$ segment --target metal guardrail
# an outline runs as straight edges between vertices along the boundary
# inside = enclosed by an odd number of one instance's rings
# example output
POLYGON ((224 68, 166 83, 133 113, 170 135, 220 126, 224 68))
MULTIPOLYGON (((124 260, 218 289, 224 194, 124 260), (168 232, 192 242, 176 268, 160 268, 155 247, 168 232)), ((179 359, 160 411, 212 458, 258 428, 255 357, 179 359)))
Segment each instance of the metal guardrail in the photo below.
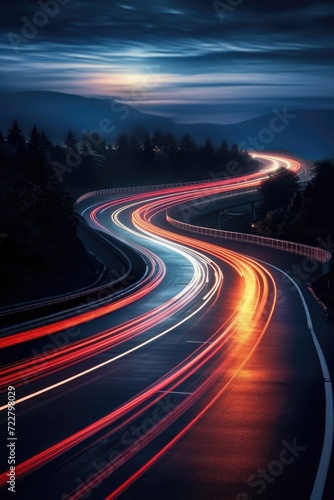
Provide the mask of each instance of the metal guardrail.
MULTIPOLYGON (((225 178, 215 178, 206 180, 185 182, 162 184, 141 186, 127 187, 107 188, 109 189, 98 190, 86 193, 78 198, 75 203, 76 206, 83 201, 94 196, 102 196, 115 194, 134 193, 147 192, 164 189, 175 188, 200 185, 217 182, 219 180, 236 179, 240 176, 228 176, 225 178)), ((251 174, 255 171, 250 171, 246 175, 251 174)))
POLYGON ((217 181, 217 179, 212 179, 204 181, 198 181, 179 183, 153 185, 126 187, 111 188, 89 192, 83 195, 76 200, 76 205, 83 201, 91 197, 96 196, 101 196, 113 194, 134 193, 146 192, 177 187, 182 187, 190 185, 206 184, 205 183, 217 181))
MULTIPOLYGON (((213 237, 255 244, 305 256, 323 263, 324 264, 329 263, 331 259, 331 254, 326 250, 319 248, 292 242, 243 233, 205 228, 180 221, 172 217, 171 213, 185 212, 191 208, 216 201, 218 199, 230 198, 234 196, 258 192, 257 189, 249 189, 245 188, 245 190, 240 189, 231 191, 227 193, 222 193, 208 197, 204 197, 202 201, 193 202, 193 201, 179 205, 170 209, 166 215, 166 220, 172 225, 184 230, 213 237)), ((153 186, 125 187, 100 190, 88 193, 80 197, 76 202, 77 204, 93 196, 128 193, 135 192, 141 192, 193 185, 200 185, 217 181, 217 179, 209 179, 211 180, 171 184, 161 184, 153 186)))
POLYGON ((331 254, 327 251, 320 248, 292 242, 270 238, 244 233, 234 232, 209 228, 194 225, 172 218, 167 212, 166 219, 168 223, 180 229, 198 234, 240 242, 253 244, 267 247, 305 256, 325 264, 329 262, 331 258, 331 254))
MULTIPOLYGON (((113 281, 99 286, 95 286, 101 279, 101 275, 105 273, 105 268, 94 284, 82 288, 73 293, 65 293, 42 300, 38 300, 16 304, 13 306, 7 306, 0 308, 0 317, 9 315, 22 313, 26 311, 59 304, 89 296, 111 288, 123 281, 129 276, 132 269, 132 264, 130 260, 118 247, 117 251, 121 254, 127 264, 127 270, 124 275, 113 281)), ((214 182, 218 179, 211 179, 206 181, 198 181, 181 183, 167 184, 162 184, 151 186, 126 187, 109 189, 90 192, 80 197, 76 202, 77 205, 82 201, 96 195, 101 195, 118 194, 136 192, 143 192, 176 187, 181 187, 185 186, 206 184, 210 182, 214 182)), ((256 189, 233 190, 226 193, 220 193, 205 197, 202 201, 197 201, 198 205, 205 203, 211 203, 219 198, 230 198, 238 195, 256 192, 256 189)), ((117 247, 97 232, 96 236, 101 238, 108 242, 109 245, 117 247)), ((191 206, 192 202, 188 202, 187 206, 191 206)), ((82 219, 83 223, 86 220, 82 219)))

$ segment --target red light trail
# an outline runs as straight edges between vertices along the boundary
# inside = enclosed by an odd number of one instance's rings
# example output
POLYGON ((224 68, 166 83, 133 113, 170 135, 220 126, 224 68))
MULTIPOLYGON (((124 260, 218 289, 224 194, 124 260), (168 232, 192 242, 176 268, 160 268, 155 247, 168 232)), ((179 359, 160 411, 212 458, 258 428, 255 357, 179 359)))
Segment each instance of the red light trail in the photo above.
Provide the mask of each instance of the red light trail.
MULTIPOLYGON (((155 427, 137 443, 127 447, 115 461, 108 464, 68 495, 70 499, 80 498, 155 439, 203 400, 205 404, 197 412, 195 416, 188 416, 181 430, 175 431, 173 437, 156 453, 110 493, 108 500, 115 498, 149 468, 182 437, 217 400, 237 375, 256 349, 266 331, 275 308, 276 288, 272 275, 265 267, 254 260, 213 243, 182 235, 158 226, 155 220, 169 208, 193 199, 236 190, 243 190, 258 186, 261 181, 282 164, 296 172, 303 170, 298 162, 279 156, 256 154, 266 165, 259 172, 232 179, 221 180, 178 188, 170 188, 97 203, 88 209, 91 222, 97 228, 108 232, 112 224, 123 235, 128 234, 132 246, 144 254, 150 263, 149 273, 139 287, 126 296, 94 310, 43 326, 0 337, 1 349, 12 349, 20 345, 119 311, 141 301, 149 301, 153 293, 158 291, 166 279, 168 270, 162 258, 149 248, 145 248, 145 242, 165 250, 186 261, 192 270, 190 277, 183 287, 155 306, 132 318, 55 349, 42 356, 33 356, 5 366, 0 373, 1 386, 23 385, 22 372, 27 386, 17 402, 18 407, 29 401, 33 404, 42 397, 47 399, 53 390, 105 367, 157 341, 194 317, 201 320, 211 313, 216 315, 218 323, 209 323, 206 341, 194 349, 171 369, 143 390, 111 412, 21 462, 16 468, 16 479, 20 479, 67 452, 76 453, 76 447, 85 445, 86 441, 93 438, 98 442, 115 435, 136 419, 141 417, 167 394, 191 384, 191 390, 168 415, 158 420, 155 427), (233 269, 235 286, 228 316, 219 320, 219 308, 225 292, 224 278, 222 268, 226 265, 233 269), (94 359, 102 353, 108 353, 108 359, 102 362, 94 359), (116 346, 125 346, 122 352, 112 353, 116 346), (104 223, 106 215, 110 216, 109 224, 104 223), (30 389, 30 384, 38 385, 37 389, 30 389), (89 359, 91 366, 83 366, 89 359), (129 346, 129 341, 135 341, 135 345, 129 346)), ((4 486, 7 480, 7 470, 0 475, 0 485, 4 486)), ((0 410, 4 411, 8 405, 3 405, 0 410)))

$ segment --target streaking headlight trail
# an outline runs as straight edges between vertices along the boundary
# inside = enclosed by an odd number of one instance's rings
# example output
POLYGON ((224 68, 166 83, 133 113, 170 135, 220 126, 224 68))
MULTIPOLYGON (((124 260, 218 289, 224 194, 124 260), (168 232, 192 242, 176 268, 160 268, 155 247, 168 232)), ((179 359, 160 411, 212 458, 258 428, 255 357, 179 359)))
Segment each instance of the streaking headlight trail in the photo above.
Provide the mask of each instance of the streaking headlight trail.
MULTIPOLYGON (((274 312, 277 298, 276 284, 270 270, 256 260, 223 247, 220 243, 203 240, 180 233, 163 223, 166 210, 179 204, 205 196, 238 192, 256 187, 275 170, 282 166, 303 174, 303 167, 297 161, 278 155, 254 154, 263 164, 258 172, 235 178, 127 195, 122 198, 106 199, 92 199, 82 212, 92 226, 127 242, 148 261, 148 273, 142 283, 128 294, 100 307, 63 320, 0 337, 0 347, 13 359, 20 348, 24 354, 3 367, 0 374, 1 386, 14 385, 18 388, 17 408, 23 418, 37 418, 42 407, 43 415, 56 413, 65 403, 71 413, 71 424, 55 431, 51 427, 49 436, 37 445, 25 448, 16 467, 16 479, 24 485, 29 475, 37 474, 39 469, 51 463, 57 468, 62 463, 83 461, 107 442, 114 447, 120 434, 152 412, 167 394, 174 397, 173 409, 157 418, 155 426, 138 441, 124 443, 117 456, 77 485, 71 475, 66 475, 66 498, 79 499, 97 489, 103 480, 104 497, 110 500, 119 496, 180 440, 219 399, 255 352, 269 325, 274 312), (126 387, 119 397, 114 394, 113 381, 126 365, 135 367, 157 355, 166 356, 166 363, 156 363, 149 374, 141 374, 136 386, 126 387), (30 347, 47 340, 48 336, 81 325, 82 331, 78 338, 42 354, 29 354, 30 347), (96 407, 86 409, 78 395, 78 404, 70 396, 75 389, 83 399, 85 392, 92 401, 96 390, 96 407), (99 405, 102 383, 110 388, 112 398, 106 392, 103 404, 99 405)), ((0 476, 0 487, 5 487, 8 475, 5 469, 0 476)), ((1 404, 1 415, 5 417, 7 405, 1 404)), ((30 433, 26 426, 21 432, 30 433)))

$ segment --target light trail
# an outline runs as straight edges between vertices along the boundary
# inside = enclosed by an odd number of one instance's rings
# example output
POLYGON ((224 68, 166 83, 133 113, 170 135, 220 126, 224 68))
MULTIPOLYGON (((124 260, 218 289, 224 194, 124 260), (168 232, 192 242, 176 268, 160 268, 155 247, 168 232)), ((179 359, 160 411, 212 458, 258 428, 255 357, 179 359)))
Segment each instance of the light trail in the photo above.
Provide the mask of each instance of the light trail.
MULTIPOLYGON (((140 291, 115 303, 97 308, 92 311, 46 325, 17 333, 0 336, 0 349, 9 347, 49 335, 53 333, 74 327, 110 313, 132 303, 150 291, 142 286, 140 291)), ((246 187, 255 187, 268 177, 266 169, 261 169, 259 172, 238 177, 238 178, 225 179, 213 182, 203 182, 202 184, 186 186, 179 188, 170 188, 158 191, 154 193, 155 198, 162 197, 179 197, 180 202, 190 200, 198 197, 227 192, 236 189, 242 189, 246 187)), ((147 199, 147 193, 141 193, 100 205, 96 209, 92 211, 91 218, 98 228, 108 232, 108 229, 101 225, 96 218, 96 213, 127 202, 138 203, 147 199)), ((293 160, 287 159, 282 156, 274 156, 257 153, 253 156, 271 163, 270 170, 277 169, 277 162, 280 161, 286 164, 286 167, 296 172, 300 171, 303 168, 299 162, 293 160)), ((150 261, 154 269, 159 264, 154 261, 154 256, 141 246, 137 245, 138 251, 144 253, 150 261)), ((146 279, 146 282, 150 281, 151 276, 146 279)))
MULTIPOLYGON (((232 335, 236 335, 234 351, 239 351, 242 337, 244 337, 244 343, 253 332, 268 299, 268 290, 266 285, 267 273, 260 265, 256 266, 247 258, 241 258, 236 254, 240 264, 244 269, 247 284, 243 298, 238 308, 233 314, 210 339, 212 343, 196 350, 197 356, 193 356, 180 366, 175 368, 170 374, 152 386, 137 398, 86 428, 48 449, 17 466, 15 474, 19 477, 45 464, 74 446, 87 439, 112 423, 150 398, 159 391, 164 390, 179 378, 179 383, 171 385, 170 390, 174 389, 197 371, 215 355, 219 352, 232 335), (258 283, 253 273, 256 267, 263 281, 263 285, 266 292, 263 296, 257 288, 258 283), (254 320, 254 328, 250 327, 254 320), (187 372, 187 378, 183 374, 187 372), (246 324, 247 331, 245 336, 246 324)), ((220 361, 217 370, 212 373, 200 391, 198 391, 195 400, 216 380, 217 372, 221 373, 223 366, 220 361)), ((261 336, 255 331, 255 343, 257 344, 266 327, 261 329, 261 336)), ((0 477, 0 485, 4 485, 7 476, 3 473, 0 477)), ((274 296, 269 317, 271 317, 275 302, 274 296)), ((228 356, 225 365, 231 362, 228 356)), ((189 409, 188 404, 183 410, 189 409)))
MULTIPOLYGON (((207 335, 204 342, 166 373, 128 401, 103 417, 18 464, 16 468, 16 478, 20 479, 74 448, 82 446, 95 436, 98 441, 111 437, 150 409, 167 393, 181 393, 186 397, 164 418, 158 421, 156 427, 135 446, 130 444, 123 452, 117 464, 111 462, 70 494, 70 499, 81 498, 100 482, 170 427, 204 398, 208 398, 203 408, 152 457, 108 496, 108 500, 119 495, 177 442, 220 397, 255 351, 269 325, 275 307, 277 292, 273 277, 267 269, 252 259, 214 244, 160 228, 155 222, 160 213, 173 206, 197 198, 256 186, 283 162, 291 170, 298 172, 302 168, 298 162, 278 156, 258 154, 254 156, 270 163, 257 173, 220 181, 133 195, 125 198, 101 203, 89 208, 91 222, 98 228, 108 232, 109 228, 102 224, 99 217, 110 213, 110 218, 120 232, 129 234, 133 246, 146 255, 151 264, 151 270, 141 287, 129 296, 94 311, 48 325, 0 338, 0 347, 7 348, 48 335, 121 309, 158 291, 166 276, 166 265, 160 257, 137 242, 143 240, 155 247, 163 248, 187 260, 192 266, 192 277, 181 291, 151 310, 128 321, 57 349, 43 356, 43 363, 38 367, 30 365, 37 360, 30 358, 6 367, 1 372, 1 384, 20 383, 20 371, 24 371, 28 381, 35 382, 59 372, 62 378, 62 370, 88 360, 104 352, 110 351, 110 358, 102 363, 97 363, 87 369, 79 369, 75 374, 48 385, 17 400, 16 404, 22 404, 89 374, 119 360, 160 339, 197 315, 219 310, 219 302, 223 289, 223 274, 221 268, 225 264, 233 269, 236 277, 232 313, 207 335), (140 335, 161 326, 166 319, 175 316, 174 324, 145 340, 140 341, 140 335), (137 337, 139 342, 133 347, 113 356, 111 349, 137 337), (193 391, 187 391, 183 384, 191 384, 193 391), (132 225, 126 222, 127 214, 131 214, 132 225), (175 317, 182 313, 181 320, 175 317)), ((7 484, 6 472, 0 475, 0 486, 7 484)), ((0 410, 7 409, 5 404, 0 410)))
MULTIPOLYGON (((42 362, 38 362, 38 356, 10 366, 3 370, 0 380, 3 386, 13 382, 20 384, 38 379, 47 371, 51 374, 64 367, 88 358, 95 354, 103 352, 113 346, 117 345, 120 341, 132 338, 133 332, 126 335, 112 330, 108 330, 97 336, 92 336, 90 340, 74 342, 70 345, 43 356, 42 362), (109 335, 109 342, 104 339, 109 335), (95 347, 90 346, 94 343, 95 347)), ((147 278, 145 285, 129 297, 124 298, 114 303, 76 317, 10 336, 0 339, 1 348, 12 346, 22 342, 38 338, 65 328, 72 328, 84 321, 88 321, 127 306, 151 292, 162 280, 165 273, 164 265, 160 259, 140 246, 134 245, 150 259, 152 268, 158 268, 160 273, 151 281, 153 270, 147 278)), ((194 189, 186 194, 173 191, 172 195, 159 192, 159 196, 154 196, 153 211, 157 200, 168 200, 167 204, 160 203, 160 211, 174 204, 183 202, 194 197, 194 189)), ((105 229, 98 221, 96 215, 116 206, 119 199, 102 205, 92 211, 90 216, 95 225, 101 229, 105 229)), ((138 201, 136 201, 114 212, 112 217, 114 222, 133 234, 137 234, 132 230, 124 227, 118 220, 118 215, 121 211, 137 206, 138 201)), ((195 194, 208 195, 217 190, 217 182, 214 186, 210 185, 204 189, 195 188, 195 194)), ((247 175, 247 186, 259 183, 263 176, 254 178, 257 174, 247 175)), ((234 189, 235 185, 225 180, 222 185, 225 192, 234 189)), ((134 196, 136 200, 145 198, 146 202, 152 199, 147 200, 146 195, 141 194, 134 196)), ((200 258, 207 270, 206 261, 197 254, 195 258, 200 258)), ((269 161, 270 157, 262 154, 261 158, 269 161)), ((277 169, 277 160, 273 159, 273 164, 277 169)), ((5 405, 0 407, 0 411, 6 409, 5 405)), ((158 242, 163 245, 161 237, 158 242)), ((148 233, 148 240, 152 235, 148 233)), ((126 200, 132 200, 131 196, 126 200)), ((206 277, 209 274, 206 269, 206 277)), ((133 325, 125 325, 126 328, 133 325)), ((183 252, 184 257, 188 255, 183 252)), ((203 185, 208 186, 208 183, 203 185)))

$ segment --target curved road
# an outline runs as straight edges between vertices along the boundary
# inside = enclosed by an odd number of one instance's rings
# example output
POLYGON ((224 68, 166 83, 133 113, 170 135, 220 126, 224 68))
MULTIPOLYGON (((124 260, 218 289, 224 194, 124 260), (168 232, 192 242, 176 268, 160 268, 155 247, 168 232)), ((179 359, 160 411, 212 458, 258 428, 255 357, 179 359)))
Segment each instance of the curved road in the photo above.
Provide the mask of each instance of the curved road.
MULTIPOLYGON (((146 280, 107 305, 85 314, 0 338, 6 361, 1 372, 2 401, 1 410, 1 435, 7 437, 7 386, 15 386, 16 440, 7 440, 15 449, 15 490, 18 499, 116 498, 133 499, 282 499, 286 500, 332 498, 334 486, 328 463, 331 454, 333 410, 330 406, 330 371, 324 384, 324 366, 333 367, 333 334, 305 285, 319 272, 317 264, 298 257, 260 248, 196 238, 167 226, 164 216, 166 209, 181 202, 212 194, 253 189, 271 171, 283 165, 303 175, 308 174, 299 162, 278 156, 258 155, 264 163, 261 171, 238 178, 125 196, 121 199, 89 199, 81 211, 92 225, 131 243, 147 260, 146 280), (316 350, 313 324, 320 343, 316 350)), ((5 491, 8 469, 4 463, 0 483, 5 491)), ((3 446, 5 460, 11 449, 3 446)))

